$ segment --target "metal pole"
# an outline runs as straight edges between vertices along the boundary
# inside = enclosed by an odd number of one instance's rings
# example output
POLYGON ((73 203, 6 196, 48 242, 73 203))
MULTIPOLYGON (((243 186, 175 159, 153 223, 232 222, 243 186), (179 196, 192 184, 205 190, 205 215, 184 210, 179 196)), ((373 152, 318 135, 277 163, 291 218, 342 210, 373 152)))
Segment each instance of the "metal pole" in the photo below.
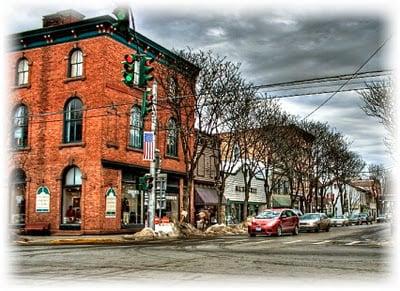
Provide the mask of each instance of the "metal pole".
MULTIPOLYGON (((154 230, 155 226, 154 222, 156 210, 156 179, 157 181, 156 169, 155 152, 154 155, 154 159, 150 163, 150 173, 153 178, 153 187, 149 194, 149 218, 148 216, 149 222, 149 227, 154 230)), ((156 140, 157 141, 156 129, 157 121, 157 82, 154 80, 152 88, 153 102, 152 115, 151 130, 154 134, 154 150, 157 146, 156 140)))

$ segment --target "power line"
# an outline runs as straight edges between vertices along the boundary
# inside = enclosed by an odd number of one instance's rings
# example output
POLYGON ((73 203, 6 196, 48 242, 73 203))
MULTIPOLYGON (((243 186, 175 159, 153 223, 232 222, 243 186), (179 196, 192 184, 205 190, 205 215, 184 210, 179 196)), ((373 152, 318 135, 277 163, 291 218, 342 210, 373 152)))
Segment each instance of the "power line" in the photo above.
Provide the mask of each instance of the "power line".
MULTIPOLYGON (((319 95, 331 93, 336 92, 336 90, 330 90, 328 91, 324 91, 309 93, 305 93, 291 94, 280 96, 275 96, 267 97, 267 99, 280 99, 305 96, 319 95)), ((370 89, 367 87, 363 87, 359 88, 352 88, 340 90, 342 91, 340 92, 356 91, 370 89)))
POLYGON ((353 77, 357 75, 360 70, 377 54, 383 47, 391 37, 389 37, 373 52, 361 66, 357 69, 353 75, 353 76, 348 79, 329 97, 323 102, 319 105, 311 112, 302 119, 304 120, 306 119, 318 110, 323 106, 330 100, 348 84, 353 77))
POLYGON ((388 75, 393 70, 377 70, 373 71, 367 71, 355 74, 342 74, 338 75, 322 77, 307 79, 276 83, 256 85, 252 88, 260 89, 264 88, 279 87, 283 87, 290 86, 307 84, 328 82, 332 82, 350 79, 355 79, 355 75, 357 76, 356 78, 364 78, 380 76, 384 75, 388 75))

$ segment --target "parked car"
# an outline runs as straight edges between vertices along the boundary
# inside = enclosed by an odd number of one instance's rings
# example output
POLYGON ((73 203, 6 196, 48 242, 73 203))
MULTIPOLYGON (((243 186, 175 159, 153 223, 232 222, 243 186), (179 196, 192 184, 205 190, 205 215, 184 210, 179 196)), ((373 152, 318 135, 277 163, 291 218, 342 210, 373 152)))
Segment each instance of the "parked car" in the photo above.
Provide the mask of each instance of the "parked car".
POLYGON ((298 209, 291 209, 296 215, 300 217, 301 216, 303 215, 302 211, 298 209))
POLYGON ((300 217, 300 230, 303 231, 313 231, 318 232, 322 230, 324 230, 328 232, 330 229, 330 221, 326 214, 322 213, 307 213, 300 217))
POLYGON ((348 226, 349 224, 349 220, 346 216, 342 215, 341 215, 334 217, 330 218, 330 222, 331 226, 348 226))
POLYGON ((299 232, 299 217, 290 209, 268 209, 253 218, 251 222, 248 226, 248 232, 249 236, 253 237, 258 234, 269 235, 275 235, 280 236, 284 233, 291 233, 296 236, 299 232))
POLYGON ((360 222, 361 220, 360 224, 363 224, 364 223, 368 225, 369 224, 373 224, 373 217, 367 213, 361 213, 359 214, 360 218, 360 222))
POLYGON ((352 225, 360 225, 361 223, 361 218, 359 213, 352 213, 349 218, 349 224, 352 225))
POLYGON ((376 218, 376 222, 379 223, 383 223, 387 222, 387 218, 386 215, 382 214, 380 215, 376 218))

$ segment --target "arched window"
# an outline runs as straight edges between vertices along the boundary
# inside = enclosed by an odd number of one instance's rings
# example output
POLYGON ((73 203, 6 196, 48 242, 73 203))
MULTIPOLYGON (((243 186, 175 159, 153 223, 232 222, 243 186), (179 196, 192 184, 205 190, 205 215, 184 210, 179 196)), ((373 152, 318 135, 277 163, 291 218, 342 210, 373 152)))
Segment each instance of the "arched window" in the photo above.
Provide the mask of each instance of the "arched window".
POLYGON ((143 147, 143 121, 140 108, 137 106, 133 106, 130 113, 130 124, 129 141, 129 145, 133 147, 134 148, 142 149, 143 147))
POLYGON ((172 99, 176 98, 177 94, 177 84, 175 79, 174 78, 170 78, 168 81, 168 97, 172 99))
POLYGON ((16 82, 18 86, 20 86, 28 84, 29 73, 29 69, 28 60, 25 58, 23 58, 19 60, 17 66, 17 71, 16 82))
POLYGON ((68 77, 74 78, 77 77, 81 77, 83 74, 83 54, 81 50, 77 49, 76 49, 72 51, 72 52, 69 59, 69 72, 68 77))
POLYGON ((63 179, 62 211, 61 224, 60 229, 80 229, 81 219, 82 219, 81 212, 81 194, 82 178, 82 174, 79 168, 74 166, 64 172, 63 179))
POLYGON ((27 146, 28 130, 28 110, 26 106, 24 105, 20 105, 14 110, 13 123, 13 124, 12 146, 16 148, 22 148, 27 146))
POLYGON ((72 98, 66 105, 64 111, 64 135, 63 142, 67 143, 82 142, 82 101, 78 98, 72 98))
POLYGON ((170 156, 177 156, 178 143, 177 142, 178 137, 177 130, 176 122, 175 120, 171 118, 168 122, 167 127, 167 152, 166 154, 170 156))
POLYGON ((25 172, 21 169, 17 169, 13 171, 10 181, 10 190, 11 194, 10 199, 10 224, 25 224, 26 208, 26 176, 25 172))

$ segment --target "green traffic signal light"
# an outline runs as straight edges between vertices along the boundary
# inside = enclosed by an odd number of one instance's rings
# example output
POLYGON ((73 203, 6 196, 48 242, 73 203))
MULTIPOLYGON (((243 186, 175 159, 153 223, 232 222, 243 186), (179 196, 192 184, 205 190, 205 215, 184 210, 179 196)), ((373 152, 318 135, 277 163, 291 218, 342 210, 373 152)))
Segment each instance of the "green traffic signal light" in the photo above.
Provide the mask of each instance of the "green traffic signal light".
POLYGON ((116 17, 117 19, 117 23, 113 24, 113 28, 114 26, 124 37, 128 38, 129 34, 129 12, 128 8, 123 7, 119 7, 115 9, 114 9, 113 13, 116 17))
POLYGON ((142 101, 141 114, 144 119, 146 115, 152 111, 153 101, 153 96, 151 90, 151 88, 146 88, 146 89, 143 94, 142 101))
POLYGON ((153 183, 154 179, 151 174, 145 174, 145 178, 144 176, 146 182, 145 183, 146 190, 151 190, 153 187, 153 183))
POLYGON ((139 87, 146 87, 148 82, 154 79, 153 75, 151 75, 151 74, 154 69, 154 67, 152 67, 152 63, 154 62, 154 59, 150 57, 145 56, 140 59, 140 72, 139 83, 139 87))
POLYGON ((138 81, 134 82, 135 69, 136 63, 137 63, 139 58, 137 55, 131 54, 126 54, 124 57, 124 61, 120 62, 123 64, 124 71, 123 72, 123 80, 122 80, 127 86, 132 87, 133 85, 137 85, 138 81))
POLYGON ((145 177, 139 177, 139 190, 147 190, 146 187, 146 181, 145 177))

